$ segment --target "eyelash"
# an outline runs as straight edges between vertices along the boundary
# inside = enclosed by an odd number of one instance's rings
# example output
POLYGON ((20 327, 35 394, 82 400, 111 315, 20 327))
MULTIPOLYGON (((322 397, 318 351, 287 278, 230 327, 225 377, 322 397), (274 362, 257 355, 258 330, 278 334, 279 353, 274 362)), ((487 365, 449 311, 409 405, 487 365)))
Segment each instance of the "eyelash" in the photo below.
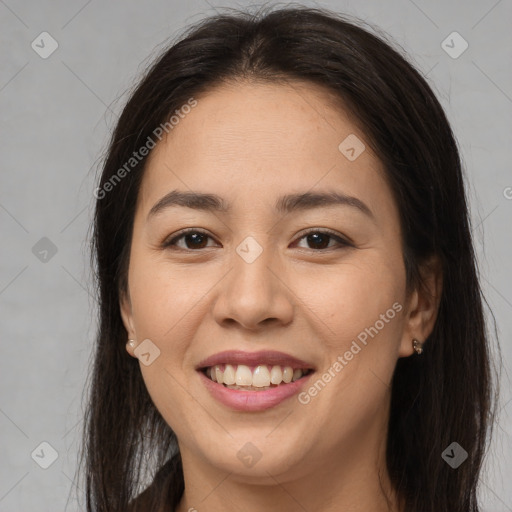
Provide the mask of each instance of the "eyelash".
MULTIPOLYGON (((331 239, 335 239, 341 247, 335 248, 332 247, 323 249, 305 249, 315 252, 325 252, 334 249, 338 249, 346 247, 352 247, 353 245, 348 241, 339 236, 337 233, 328 229, 311 228, 303 233, 297 240, 299 241, 305 238, 309 235, 315 233, 326 235, 331 239)), ((197 252, 202 249, 196 249, 180 248, 174 249, 176 241, 190 234, 201 234, 213 239, 208 233, 200 229, 190 228, 179 233, 171 239, 166 239, 162 244, 162 248, 166 249, 187 251, 192 252, 197 252)))

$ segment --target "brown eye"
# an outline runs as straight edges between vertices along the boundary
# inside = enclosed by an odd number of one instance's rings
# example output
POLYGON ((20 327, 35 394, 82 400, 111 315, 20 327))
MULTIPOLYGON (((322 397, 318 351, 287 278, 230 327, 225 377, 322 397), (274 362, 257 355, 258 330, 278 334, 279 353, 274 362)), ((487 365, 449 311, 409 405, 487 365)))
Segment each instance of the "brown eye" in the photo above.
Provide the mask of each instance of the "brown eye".
MULTIPOLYGON (((305 248, 318 252, 325 250, 347 247, 352 245, 337 234, 333 232, 325 230, 313 229, 301 236, 298 241, 305 239, 308 246, 305 248)), ((162 248, 173 248, 193 251, 207 248, 212 246, 208 246, 208 239, 214 239, 205 232, 197 229, 188 229, 175 236, 162 244, 162 248)))
POLYGON ((336 244, 339 246, 349 246, 352 245, 336 234, 330 231, 320 230, 311 230, 298 239, 301 240, 305 239, 309 249, 318 250, 322 250, 327 249, 336 248, 336 244), (329 245, 332 240, 336 241, 334 245, 329 245))
POLYGON ((192 229, 183 232, 170 240, 163 243, 163 247, 167 248, 172 247, 176 247, 187 250, 202 249, 207 247, 207 240, 211 238, 208 234, 204 232, 199 230, 192 229), (181 241, 183 239, 185 246, 179 246, 177 242, 181 241))

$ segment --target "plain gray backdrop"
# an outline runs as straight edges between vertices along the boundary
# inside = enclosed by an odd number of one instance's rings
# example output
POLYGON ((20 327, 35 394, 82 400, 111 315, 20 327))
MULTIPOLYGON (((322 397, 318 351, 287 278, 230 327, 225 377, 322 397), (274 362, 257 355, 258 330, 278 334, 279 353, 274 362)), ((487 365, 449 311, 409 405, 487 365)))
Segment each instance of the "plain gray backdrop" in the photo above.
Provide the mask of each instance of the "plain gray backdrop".
MULTIPOLYGON (((76 484, 77 459, 82 422, 82 394, 87 378, 96 325, 87 240, 94 198, 95 170, 111 130, 127 98, 126 91, 169 38, 176 37, 185 27, 222 7, 255 7, 254 2, 222 2, 215 0, 102 2, 98 0, 44 1, 0 0, 0 36, 2 52, 0 75, 1 136, 0 215, 1 237, 0 285, 1 352, 0 365, 0 512, 79 511, 76 498, 84 493, 76 484)), ((325 7, 361 18, 387 32, 408 54, 411 61, 424 72, 445 109, 460 145, 465 167, 475 239, 484 293, 497 322, 503 358, 499 420, 484 471, 481 493, 484 512, 512 511, 512 488, 509 483, 512 472, 512 396, 510 383, 512 316, 511 228, 512 212, 511 134, 512 92, 511 0, 435 1, 418 0, 364 1, 333 0, 302 5, 325 7)))

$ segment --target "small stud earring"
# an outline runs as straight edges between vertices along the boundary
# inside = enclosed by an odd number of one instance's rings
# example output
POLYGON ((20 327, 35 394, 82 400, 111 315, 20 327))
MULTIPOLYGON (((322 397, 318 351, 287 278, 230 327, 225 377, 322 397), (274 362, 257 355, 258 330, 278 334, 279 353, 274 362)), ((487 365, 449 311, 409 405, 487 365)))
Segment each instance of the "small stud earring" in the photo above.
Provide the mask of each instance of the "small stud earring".
POLYGON ((131 348, 134 348, 136 343, 136 341, 132 339, 129 339, 127 343, 131 348))
POLYGON ((423 344, 416 339, 413 339, 413 347, 414 351, 418 354, 422 354, 423 350, 423 344))

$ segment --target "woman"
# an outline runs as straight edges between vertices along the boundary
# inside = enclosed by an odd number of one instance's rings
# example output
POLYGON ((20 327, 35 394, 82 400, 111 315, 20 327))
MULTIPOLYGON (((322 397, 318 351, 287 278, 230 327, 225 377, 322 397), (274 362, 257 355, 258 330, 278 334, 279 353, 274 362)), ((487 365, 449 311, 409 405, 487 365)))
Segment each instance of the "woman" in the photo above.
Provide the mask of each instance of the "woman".
POLYGON ((115 128, 98 188, 93 243, 100 298, 100 321, 84 443, 88 511, 158 510, 163 511, 385 511, 478 512, 476 489, 494 408, 489 350, 458 149, 444 112, 424 79, 394 48, 355 23, 326 10, 289 7, 255 16, 239 13, 205 19, 159 57, 132 94, 115 128))

